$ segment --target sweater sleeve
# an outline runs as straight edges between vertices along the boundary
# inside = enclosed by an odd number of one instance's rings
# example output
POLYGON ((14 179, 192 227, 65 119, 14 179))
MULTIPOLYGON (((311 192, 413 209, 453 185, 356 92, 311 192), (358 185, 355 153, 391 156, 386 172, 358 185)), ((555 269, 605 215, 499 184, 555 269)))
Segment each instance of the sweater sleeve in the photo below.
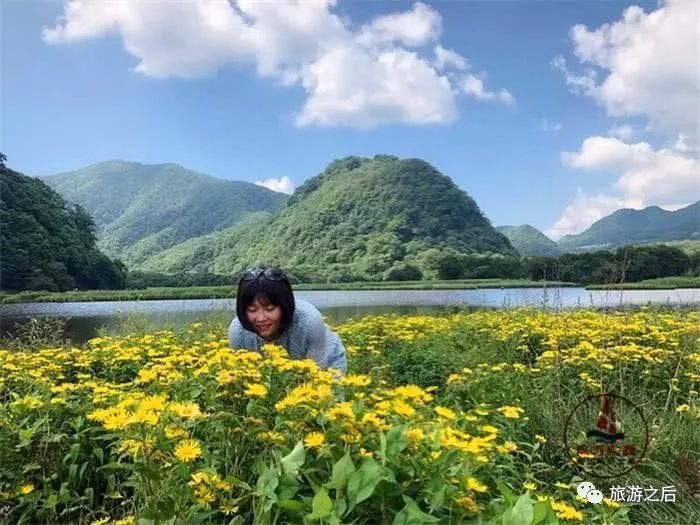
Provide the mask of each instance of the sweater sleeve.
POLYGON ((347 368, 346 361, 345 350, 339 336, 330 330, 326 325, 320 313, 315 309, 310 309, 307 319, 308 324, 307 328, 308 332, 305 357, 313 359, 317 363, 321 369, 325 370, 331 368, 338 370, 344 375, 347 368))
POLYGON ((229 332, 228 336, 229 340, 229 348, 236 349, 243 349, 252 350, 256 349, 252 347, 243 327, 237 317, 234 317, 229 327, 229 332))
POLYGON ((309 318, 308 334, 305 357, 312 359, 316 362, 321 369, 327 369, 329 357, 327 350, 327 337, 325 324, 319 312, 309 318))

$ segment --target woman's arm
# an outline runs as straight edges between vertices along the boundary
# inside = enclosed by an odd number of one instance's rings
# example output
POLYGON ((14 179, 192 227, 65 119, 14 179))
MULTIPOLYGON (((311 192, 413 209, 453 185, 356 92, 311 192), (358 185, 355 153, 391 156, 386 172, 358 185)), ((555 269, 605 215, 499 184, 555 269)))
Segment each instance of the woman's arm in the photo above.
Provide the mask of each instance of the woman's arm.
POLYGON ((324 370, 331 368, 338 370, 345 374, 347 369, 345 351, 342 343, 339 337, 327 327, 319 314, 310 327, 307 348, 306 357, 312 359, 324 370))
POLYGON ((245 330, 236 316, 234 317, 229 327, 228 340, 229 338, 229 348, 236 349, 242 349, 255 350, 255 348, 251 347, 250 342, 245 330))

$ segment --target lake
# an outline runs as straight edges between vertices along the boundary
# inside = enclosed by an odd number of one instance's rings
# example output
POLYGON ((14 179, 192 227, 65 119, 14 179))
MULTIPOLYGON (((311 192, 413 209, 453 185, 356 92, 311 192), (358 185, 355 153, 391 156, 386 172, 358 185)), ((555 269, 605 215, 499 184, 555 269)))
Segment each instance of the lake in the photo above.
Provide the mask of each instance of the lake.
MULTIPOLYGON (((393 313, 401 314, 438 312, 454 306, 509 308, 531 306, 555 309, 584 307, 605 308, 651 304, 671 306, 692 306, 700 304, 700 289, 605 291, 580 288, 514 288, 510 289, 448 290, 332 291, 296 291, 295 297, 312 302, 332 324, 367 315, 393 313)), ((130 318, 137 318, 156 328, 214 318, 225 318, 234 315, 235 301, 226 299, 117 301, 100 302, 0 304, 0 337, 15 332, 18 326, 33 317, 58 317, 66 320, 66 334, 76 345, 96 336, 99 328, 110 329, 130 318)))

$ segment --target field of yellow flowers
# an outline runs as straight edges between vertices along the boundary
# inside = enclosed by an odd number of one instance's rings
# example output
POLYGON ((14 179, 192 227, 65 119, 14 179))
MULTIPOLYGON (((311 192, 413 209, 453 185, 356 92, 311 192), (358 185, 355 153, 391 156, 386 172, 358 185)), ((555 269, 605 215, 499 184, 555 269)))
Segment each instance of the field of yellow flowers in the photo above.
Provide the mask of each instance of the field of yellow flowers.
POLYGON ((685 523, 700 523, 700 500, 694 500, 692 482, 677 472, 677 459, 700 461, 700 325, 697 312, 646 310, 632 312, 556 311, 524 310, 484 310, 432 316, 373 316, 334 326, 348 349, 350 372, 345 378, 317 368, 313 362, 289 360, 281 347, 267 346, 262 353, 228 350, 225 327, 196 323, 181 329, 92 339, 83 347, 0 349, 0 523, 70 523, 159 524, 223 523, 424 524, 685 523), (603 392, 619 392, 642 409, 650 428, 650 443, 643 464, 617 480, 589 479, 568 455, 562 438, 567 413, 585 396, 603 392), (676 503, 622 504, 607 498, 597 506, 576 496, 576 484, 586 478, 606 493, 610 485, 677 486, 676 503))

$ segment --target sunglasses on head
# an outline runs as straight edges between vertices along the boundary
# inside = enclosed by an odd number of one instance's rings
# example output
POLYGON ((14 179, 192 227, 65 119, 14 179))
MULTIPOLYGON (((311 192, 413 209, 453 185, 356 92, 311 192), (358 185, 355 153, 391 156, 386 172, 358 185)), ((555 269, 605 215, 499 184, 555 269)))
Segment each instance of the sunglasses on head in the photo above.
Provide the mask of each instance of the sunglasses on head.
POLYGON ((265 268, 258 267, 247 269, 243 274, 241 278, 242 281, 246 281, 253 280, 257 278, 262 275, 268 280, 277 281, 283 280, 287 279, 287 275, 281 269, 275 268, 265 268))

